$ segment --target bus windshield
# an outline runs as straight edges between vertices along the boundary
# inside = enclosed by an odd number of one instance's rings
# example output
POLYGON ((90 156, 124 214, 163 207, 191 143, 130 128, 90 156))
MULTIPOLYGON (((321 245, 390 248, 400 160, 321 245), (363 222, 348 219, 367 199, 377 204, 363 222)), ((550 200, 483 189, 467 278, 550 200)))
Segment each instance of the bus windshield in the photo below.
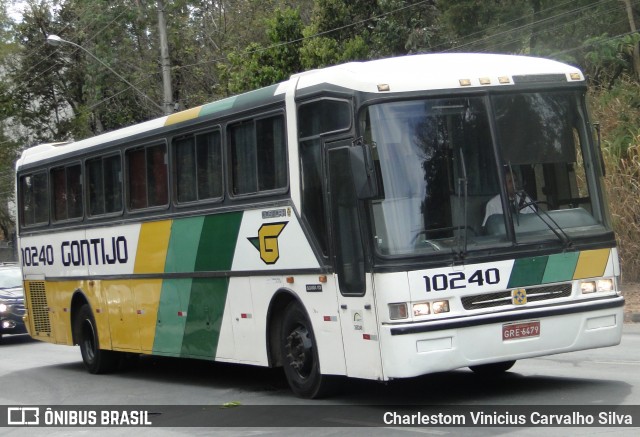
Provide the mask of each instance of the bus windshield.
POLYGON ((382 255, 407 256, 434 253, 469 251, 517 243, 547 241, 568 244, 581 237, 606 232, 605 215, 598 195, 593 152, 589 149, 588 128, 581 104, 582 94, 577 91, 547 91, 468 97, 437 98, 380 103, 367 107, 361 114, 361 128, 367 142, 373 144, 380 171, 382 194, 372 204, 373 228, 377 252, 382 255))

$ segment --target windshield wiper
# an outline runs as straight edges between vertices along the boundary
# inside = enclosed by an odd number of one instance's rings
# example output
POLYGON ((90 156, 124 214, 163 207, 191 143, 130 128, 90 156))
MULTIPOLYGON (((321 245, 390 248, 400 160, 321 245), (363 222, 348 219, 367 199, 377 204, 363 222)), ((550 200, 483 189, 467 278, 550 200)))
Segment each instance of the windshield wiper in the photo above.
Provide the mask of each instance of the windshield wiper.
POLYGON ((516 217, 519 222, 519 211, 528 207, 533 210, 533 211, 540 219, 558 238, 562 243, 565 249, 572 248, 573 243, 569 236, 566 233, 551 216, 548 212, 539 207, 539 202, 532 200, 533 199, 525 190, 521 189, 517 193, 520 199, 524 199, 524 203, 516 208, 516 217), (532 199, 527 203, 526 199, 532 199), (545 218, 549 220, 549 222, 545 220, 545 218))
POLYGON ((467 191, 468 181, 466 167, 463 150, 462 148, 459 149, 460 155, 462 177, 458 179, 458 200, 460 204, 462 192, 464 201, 461 209, 463 217, 463 222, 461 228, 459 226, 458 233, 459 237, 461 236, 462 245, 458 247, 458 257, 463 260, 467 252, 467 233, 468 219, 467 215, 468 203, 468 189, 467 191))

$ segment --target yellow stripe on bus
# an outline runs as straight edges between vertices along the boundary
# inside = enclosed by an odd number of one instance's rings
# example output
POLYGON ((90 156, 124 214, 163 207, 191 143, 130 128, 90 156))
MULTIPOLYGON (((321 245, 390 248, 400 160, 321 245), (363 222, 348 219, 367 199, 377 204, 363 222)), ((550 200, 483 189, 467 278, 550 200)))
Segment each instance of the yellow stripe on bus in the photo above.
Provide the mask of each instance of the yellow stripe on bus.
POLYGON ((176 113, 172 114, 168 116, 165 122, 165 126, 167 126, 189 120, 194 119, 198 117, 201 110, 202 106, 197 107, 193 108, 176 113))
POLYGON ((164 269, 168 247, 172 222, 170 219, 163 221, 142 223, 140 231, 138 245, 134 269, 134 274, 151 273, 163 273, 164 269))
POLYGON ((600 249, 596 250, 584 251, 580 253, 574 274, 573 279, 581 279, 602 276, 604 273, 609 259, 610 249, 600 249))

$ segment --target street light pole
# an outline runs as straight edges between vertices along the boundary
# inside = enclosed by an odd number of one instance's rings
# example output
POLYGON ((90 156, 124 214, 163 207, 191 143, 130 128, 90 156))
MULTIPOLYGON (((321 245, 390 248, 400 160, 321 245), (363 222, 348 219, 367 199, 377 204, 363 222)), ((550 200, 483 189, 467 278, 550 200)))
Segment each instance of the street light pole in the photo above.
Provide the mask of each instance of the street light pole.
POLYGON ((121 80, 136 91, 142 96, 149 101, 156 107, 164 112, 164 107, 160 105, 153 100, 138 88, 113 69, 107 64, 97 57, 91 52, 80 45, 70 41, 65 40, 54 34, 47 35, 47 44, 54 46, 59 46, 63 44, 69 44, 80 49, 86 53, 99 63, 110 71, 115 75, 121 80))

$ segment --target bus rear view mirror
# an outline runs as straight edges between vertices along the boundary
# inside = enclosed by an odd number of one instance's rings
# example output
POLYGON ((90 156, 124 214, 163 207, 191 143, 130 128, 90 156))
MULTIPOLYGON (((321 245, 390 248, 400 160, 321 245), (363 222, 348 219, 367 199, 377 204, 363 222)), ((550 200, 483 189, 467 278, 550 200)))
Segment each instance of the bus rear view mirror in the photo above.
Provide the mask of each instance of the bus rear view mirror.
POLYGON ((365 200, 376 198, 379 194, 377 176, 374 162, 372 154, 372 146, 364 143, 360 141, 356 141, 353 147, 349 147, 349 157, 353 176, 354 186, 358 199, 365 200))

